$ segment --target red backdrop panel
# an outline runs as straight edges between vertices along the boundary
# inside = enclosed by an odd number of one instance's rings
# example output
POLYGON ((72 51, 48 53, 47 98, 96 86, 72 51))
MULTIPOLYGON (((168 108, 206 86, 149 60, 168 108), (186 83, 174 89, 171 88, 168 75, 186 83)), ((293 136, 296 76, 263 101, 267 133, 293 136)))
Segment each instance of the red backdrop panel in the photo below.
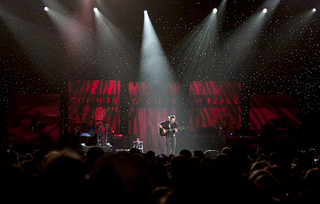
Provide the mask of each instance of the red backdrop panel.
POLYGON ((224 130, 224 134, 232 133, 235 129, 239 129, 241 125, 241 119, 240 112, 241 114, 240 99, 240 90, 241 86, 239 82, 228 82, 224 81, 220 82, 212 81, 194 81, 190 83, 190 107, 191 111, 190 118, 190 131, 193 132, 198 128, 210 128, 215 127, 218 131, 222 126, 224 130))
POLYGON ((115 133, 120 133, 120 116, 119 112, 120 96, 120 81, 112 80, 107 81, 95 80, 89 80, 87 81, 75 81, 69 82, 69 119, 73 124, 82 123, 86 124, 89 126, 98 126, 103 123, 104 124, 108 124, 115 133))
POLYGON ((15 134, 13 138, 15 143, 20 144, 38 144, 40 140, 40 135, 43 139, 43 135, 53 141, 57 141, 58 140, 60 125, 59 115, 60 115, 60 94, 13 94, 10 96, 9 107, 8 130, 9 134, 15 134))
POLYGON ((270 119, 282 119, 285 123, 293 125, 298 130, 300 126, 300 113, 299 100, 297 96, 287 95, 250 95, 249 100, 249 106, 250 128, 255 129, 261 132, 262 130, 262 126, 266 124, 271 124, 270 119))
POLYGON ((166 83, 161 86, 161 89, 159 89, 150 83, 142 82, 130 82, 129 85, 130 100, 129 123, 129 135, 135 135, 139 138, 144 142, 144 151, 151 150, 155 151, 158 154, 164 153, 165 146, 164 143, 164 138, 159 136, 157 124, 162 121, 167 119, 169 115, 173 114, 177 115, 176 106, 178 103, 179 83, 166 83))

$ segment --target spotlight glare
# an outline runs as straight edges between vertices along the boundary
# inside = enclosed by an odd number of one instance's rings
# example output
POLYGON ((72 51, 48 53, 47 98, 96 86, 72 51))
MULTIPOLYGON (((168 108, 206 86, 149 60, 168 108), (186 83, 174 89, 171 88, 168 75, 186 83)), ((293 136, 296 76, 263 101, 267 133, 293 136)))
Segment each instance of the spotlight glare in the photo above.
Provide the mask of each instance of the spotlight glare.
POLYGON ((44 7, 44 10, 47 11, 50 9, 48 7, 44 7))
POLYGON ((93 9, 94 12, 98 12, 98 10, 95 6, 93 9))
POLYGON ((314 14, 316 12, 316 8, 313 8, 312 11, 314 14))
POLYGON ((267 13, 268 9, 267 11, 267 8, 264 8, 263 11, 263 13, 267 13))
POLYGON ((213 13, 217 13, 217 8, 214 8, 213 11, 213 13))
POLYGON ((144 10, 144 14, 147 14, 148 13, 147 10, 144 10))

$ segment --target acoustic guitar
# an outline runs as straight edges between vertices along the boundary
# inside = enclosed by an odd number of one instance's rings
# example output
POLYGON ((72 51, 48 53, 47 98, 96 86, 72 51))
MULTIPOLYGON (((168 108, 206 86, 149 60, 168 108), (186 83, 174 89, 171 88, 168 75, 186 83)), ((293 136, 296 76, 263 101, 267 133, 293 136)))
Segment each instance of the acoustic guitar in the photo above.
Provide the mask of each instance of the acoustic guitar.
MULTIPOLYGON (((171 131, 175 129, 176 128, 169 128, 171 129, 160 128, 159 131, 159 135, 162 136, 166 136, 167 132, 170 132, 171 131), (167 131, 165 132, 164 133, 164 129, 167 131)), ((178 130, 182 130, 186 128, 183 126, 177 128, 178 130)))

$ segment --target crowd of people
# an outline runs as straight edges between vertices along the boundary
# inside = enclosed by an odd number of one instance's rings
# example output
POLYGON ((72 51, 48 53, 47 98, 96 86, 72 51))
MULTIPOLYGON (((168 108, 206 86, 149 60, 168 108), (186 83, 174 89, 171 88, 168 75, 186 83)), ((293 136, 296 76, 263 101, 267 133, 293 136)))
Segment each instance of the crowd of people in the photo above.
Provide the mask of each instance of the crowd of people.
POLYGON ((104 152, 100 147, 92 147, 84 156, 69 150, 52 151, 48 152, 37 150, 35 152, 21 155, 14 151, 7 152, 3 162, 1 162, 1 200, 13 203, 56 203, 60 202, 67 203, 136 203, 165 204, 178 203, 213 203, 217 202, 228 203, 302 203, 317 202, 320 191, 320 172, 318 166, 318 153, 313 149, 303 153, 298 153, 294 159, 273 151, 270 155, 265 154, 255 155, 248 154, 244 148, 235 146, 231 148, 225 147, 213 158, 200 151, 181 150, 178 155, 156 155, 152 150, 142 154, 138 149, 132 149, 128 152, 104 152))

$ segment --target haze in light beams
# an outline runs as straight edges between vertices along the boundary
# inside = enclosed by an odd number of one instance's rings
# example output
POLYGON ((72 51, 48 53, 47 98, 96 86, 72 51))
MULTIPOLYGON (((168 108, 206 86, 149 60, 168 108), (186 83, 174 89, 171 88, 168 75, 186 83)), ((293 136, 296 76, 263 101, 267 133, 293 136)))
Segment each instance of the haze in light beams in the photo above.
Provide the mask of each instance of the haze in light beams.
POLYGON ((114 26, 110 20, 109 20, 100 12, 98 8, 94 8, 95 19, 96 23, 98 50, 99 60, 98 65, 100 69, 105 69, 101 71, 103 72, 107 71, 112 74, 124 77, 128 80, 136 77, 138 64, 138 51, 135 50, 131 44, 120 31, 117 27, 114 26))
POLYGON ((167 81, 174 81, 174 77, 173 74, 170 74, 170 65, 168 61, 163 48, 160 42, 160 40, 155 31, 152 24, 147 11, 144 11, 144 18, 143 33, 141 50, 140 59, 140 80, 153 83, 159 85, 167 81))
POLYGON ((175 60, 179 66, 178 69, 180 73, 185 73, 184 78, 182 85, 187 87, 190 79, 203 80, 208 80, 214 75, 219 63, 219 25, 222 21, 225 9, 226 4, 226 0, 224 0, 219 6, 215 12, 210 12, 206 18, 193 30, 185 37, 176 53, 175 60))

